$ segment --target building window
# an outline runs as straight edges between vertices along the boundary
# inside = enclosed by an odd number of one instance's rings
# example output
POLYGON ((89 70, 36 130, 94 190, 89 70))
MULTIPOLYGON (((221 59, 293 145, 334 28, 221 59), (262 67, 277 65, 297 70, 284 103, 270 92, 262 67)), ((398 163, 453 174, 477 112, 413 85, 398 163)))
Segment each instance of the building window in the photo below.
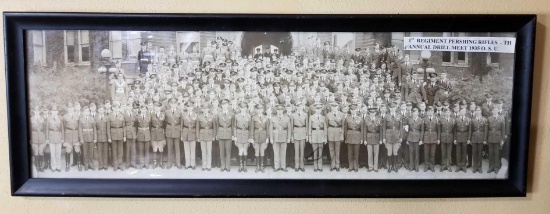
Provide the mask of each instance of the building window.
POLYGON ((122 59, 122 32, 120 31, 110 31, 110 37, 109 50, 111 51, 113 60, 114 59, 122 59))
MULTIPOLYGON (((442 52, 442 64, 445 66, 456 66, 460 67, 467 66, 468 64, 468 54, 465 52, 461 52, 445 51, 447 52, 442 52)), ((465 37, 466 35, 465 33, 453 32, 444 32, 442 37, 465 37)))
POLYGON ((33 59, 35 64, 47 65, 46 64, 46 58, 45 37, 45 31, 32 31, 32 35, 33 39, 32 38, 33 44, 33 55, 34 55, 33 59))
POLYGON ((448 51, 443 51, 442 54, 442 62, 445 63, 449 64, 452 62, 451 58, 452 60, 451 55, 452 57, 452 52, 448 51))
POLYGON ((140 51, 141 47, 140 42, 141 44, 141 32, 139 31, 128 31, 127 41, 128 47, 128 58, 130 59, 137 60, 137 56, 139 51, 140 51))
POLYGON ((78 31, 79 39, 79 62, 88 63, 90 62, 90 50, 89 35, 89 31, 87 30, 81 30, 83 31, 78 31))
POLYGON ((494 67, 499 67, 499 60, 500 56, 499 53, 488 53, 487 56, 487 65, 490 65, 494 67))
POLYGON ((76 42, 76 31, 65 31, 65 56, 65 62, 68 63, 75 63, 76 61, 76 50, 75 46, 76 42))

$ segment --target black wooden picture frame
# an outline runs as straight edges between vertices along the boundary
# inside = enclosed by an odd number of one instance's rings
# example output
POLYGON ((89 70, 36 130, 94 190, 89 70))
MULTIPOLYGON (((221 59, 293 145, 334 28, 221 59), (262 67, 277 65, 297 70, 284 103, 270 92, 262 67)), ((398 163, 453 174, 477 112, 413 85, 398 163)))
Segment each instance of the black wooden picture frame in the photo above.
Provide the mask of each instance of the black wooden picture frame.
POLYGON ((80 13, 32 13, 4 12, 4 19, 6 75, 11 183, 11 192, 13 196, 74 196, 97 197, 384 197, 517 197, 526 195, 527 167, 530 126, 531 96, 535 42, 536 15, 349 15, 345 14, 333 15, 300 15, 220 14, 134 14, 80 13), (25 42, 25 30, 80 30, 78 29, 94 30, 209 31, 309 31, 360 32, 513 32, 517 33, 516 44, 513 89, 512 129, 508 179, 499 180, 254 180, 250 180, 128 179, 57 179, 31 178, 31 167, 29 149, 27 84, 25 42))

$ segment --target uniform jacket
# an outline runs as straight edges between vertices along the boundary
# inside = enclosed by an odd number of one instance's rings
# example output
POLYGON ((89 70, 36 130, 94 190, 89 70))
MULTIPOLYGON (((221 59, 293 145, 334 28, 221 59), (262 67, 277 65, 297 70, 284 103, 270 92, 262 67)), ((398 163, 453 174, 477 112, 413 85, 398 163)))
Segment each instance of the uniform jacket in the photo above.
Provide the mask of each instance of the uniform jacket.
POLYGON ((308 130, 309 130, 308 124, 309 126, 309 121, 307 113, 304 112, 300 110, 297 110, 296 112, 292 114, 291 121, 292 127, 291 125, 292 131, 292 139, 295 140, 306 140, 309 134, 308 130))
POLYGON ((79 136, 83 143, 84 142, 92 142, 97 140, 97 136, 96 127, 94 119, 90 116, 86 117, 82 117, 79 124, 79 136))
POLYGON ((65 130, 63 120, 64 119, 58 116, 51 116, 46 119, 47 123, 46 126, 48 131, 46 133, 46 140, 49 140, 49 142, 54 144, 59 143, 63 140, 63 136, 65 135, 65 130))
POLYGON ((438 120, 436 116, 432 116, 431 120, 429 116, 424 117, 424 130, 423 143, 428 144, 438 143, 437 142, 437 140, 440 139, 440 128, 438 124, 438 120))
POLYGON ((228 110, 226 114, 222 111, 217 115, 217 119, 216 123, 217 127, 217 139, 232 139, 234 129, 234 115, 228 110))
POLYGON ((364 139, 364 136, 365 128, 363 124, 363 120, 361 116, 357 115, 353 116, 349 116, 345 119, 344 126, 344 130, 345 140, 347 144, 359 144, 363 143, 364 139))
POLYGON ((70 115, 71 114, 66 114, 63 118, 64 123, 65 131, 64 137, 65 143, 79 143, 79 136, 78 132, 79 120, 78 116, 76 114, 70 115))
POLYGON ((123 113, 125 124, 124 131, 125 129, 126 138, 131 139, 136 139, 137 136, 136 131, 136 121, 135 114, 132 112, 127 111, 123 113))
POLYGON ((471 126, 471 119, 465 116, 463 117, 465 118, 459 117, 455 118, 456 124, 456 132, 455 134, 457 142, 466 142, 471 139, 471 133, 472 135, 471 126))
POLYGON ((107 128, 111 131, 107 131, 108 139, 115 140, 124 140, 122 139, 126 136, 125 127, 125 122, 124 117, 122 113, 114 114, 116 113, 111 113, 109 117, 109 120, 107 120, 107 128))
POLYGON ((440 129, 441 131, 439 140, 443 143, 453 143, 456 130, 455 127, 455 119, 449 116, 448 118, 444 117, 439 118, 439 123, 440 129))
POLYGON ((137 140, 140 141, 151 141, 151 131, 150 127, 151 123, 151 116, 148 114, 139 114, 135 116, 137 125, 137 140))
POLYGON ((247 143, 249 139, 249 128, 251 117, 247 112, 243 113, 242 112, 234 115, 233 130, 234 135, 237 139, 236 143, 247 143))
POLYGON ((499 143, 504 140, 505 130, 505 120, 499 117, 492 116, 487 119, 489 131, 488 129, 488 137, 487 142, 490 143, 499 143))
POLYGON ((153 141, 157 141, 166 140, 165 136, 164 123, 165 116, 163 112, 156 113, 154 112, 150 115, 151 117, 151 140, 153 141))
POLYGON ((190 113, 184 113, 181 118, 182 122, 182 127, 181 137, 182 137, 184 141, 194 141, 198 140, 199 128, 198 123, 198 115, 194 113, 188 114, 190 113))
POLYGON ((107 129, 107 125, 109 118, 108 116, 104 115, 96 115, 95 117, 96 133, 97 139, 96 137, 97 142, 107 142, 108 138, 108 134, 109 130, 107 129))
POLYGON ((31 143, 36 144, 42 144, 46 142, 47 123, 46 118, 43 117, 39 115, 36 115, 31 118, 31 124, 30 122, 31 130, 31 143))
POLYGON ((314 114, 309 117, 309 125, 308 134, 310 137, 310 143, 325 143, 327 140, 327 123, 326 119, 323 115, 319 114, 314 114))
POLYGON ((255 114, 250 121, 249 130, 249 137, 254 140, 254 143, 265 143, 265 142, 268 137, 268 131, 270 124, 270 120, 267 116, 262 114, 263 115, 255 114))
POLYGON ((471 121, 471 130, 472 132, 471 143, 482 143, 487 140, 488 128, 488 123, 487 119, 481 116, 478 118, 472 118, 471 121))
POLYGON ((181 136, 182 125, 181 122, 181 112, 178 110, 173 110, 175 111, 170 110, 166 110, 165 113, 165 120, 166 124, 165 133, 167 138, 180 138, 181 136))
POLYGON ((217 133, 217 129, 218 125, 216 124, 217 120, 216 116, 209 114, 207 117, 205 114, 201 114, 198 118, 199 132, 199 140, 202 141, 213 141, 215 138, 217 133))
POLYGON ((403 137, 402 136, 402 125, 400 116, 398 113, 394 113, 396 114, 392 116, 391 114, 387 115, 385 119, 382 122, 382 128, 383 130, 382 135, 382 139, 386 139, 387 144, 388 143, 402 143, 398 140, 403 137))
POLYGON ((326 114, 327 123, 328 127, 328 134, 327 132, 328 141, 343 141, 344 139, 344 135, 343 124, 345 119, 344 115, 340 112, 330 112, 326 114))
POLYGON ((272 117, 271 116, 270 127, 270 134, 269 134, 271 142, 281 143, 283 142, 285 143, 289 141, 291 137, 292 131, 290 127, 291 127, 290 119, 288 116, 284 115, 276 115, 272 117))
POLYGON ((371 118, 373 117, 367 116, 364 121, 365 126, 365 130, 364 135, 365 133, 364 139, 368 142, 366 143, 370 145, 374 145, 378 144, 381 140, 383 135, 381 127, 382 123, 382 121, 377 117, 371 118))

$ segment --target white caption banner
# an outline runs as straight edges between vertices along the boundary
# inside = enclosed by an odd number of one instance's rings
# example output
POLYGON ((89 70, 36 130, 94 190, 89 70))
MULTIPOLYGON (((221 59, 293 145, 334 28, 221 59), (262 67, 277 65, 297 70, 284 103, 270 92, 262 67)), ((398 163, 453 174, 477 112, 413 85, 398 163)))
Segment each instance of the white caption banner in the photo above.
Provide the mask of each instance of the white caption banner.
POLYGON ((404 50, 418 50, 441 51, 449 51, 472 52, 486 52, 509 53, 515 53, 515 46, 516 38, 508 37, 404 37, 404 50))

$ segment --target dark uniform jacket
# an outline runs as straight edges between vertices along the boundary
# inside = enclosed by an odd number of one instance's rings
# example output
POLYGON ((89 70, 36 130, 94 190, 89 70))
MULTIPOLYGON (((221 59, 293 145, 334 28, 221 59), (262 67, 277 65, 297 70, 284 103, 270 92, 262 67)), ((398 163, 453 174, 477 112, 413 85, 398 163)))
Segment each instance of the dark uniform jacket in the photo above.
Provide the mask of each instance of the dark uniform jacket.
POLYGON ((96 141, 97 138, 96 127, 94 119, 90 116, 86 117, 82 117, 80 121, 79 128, 79 135, 83 142, 91 142, 96 141))
POLYGON ((125 127, 124 129, 126 134, 126 138, 129 139, 136 139, 137 136, 136 131, 136 127, 135 120, 136 122, 135 116, 133 112, 124 112, 123 115, 124 115, 125 127))
POLYGON ((423 124, 424 120, 420 117, 417 117, 416 120, 411 116, 408 121, 409 128, 409 132, 407 137, 407 141, 412 142, 418 142, 422 140, 423 138, 424 132, 424 128, 423 124))
POLYGON ((107 142, 108 138, 108 134, 106 134, 110 131, 107 129, 107 125, 109 118, 109 117, 105 115, 97 115, 95 118, 97 142, 107 142))
POLYGON ((179 110, 166 110, 165 113, 165 120, 166 124, 165 133, 167 138, 180 138, 181 136, 182 125, 181 122, 181 114, 179 110))
POLYGON ((487 119, 488 123, 488 127, 489 129, 487 142, 490 143, 499 143, 504 140, 505 130, 505 121, 504 119, 499 117, 492 116, 487 119))
POLYGON ((382 123, 380 119, 377 117, 372 118, 368 115, 365 119, 365 135, 364 139, 366 140, 368 145, 374 145, 379 144, 383 135, 381 127, 382 123))
POLYGON ((268 132, 267 131, 269 128, 269 118, 265 115, 261 114, 263 115, 255 114, 250 121, 249 130, 249 137, 254 140, 254 143, 260 143, 258 144, 265 143, 265 142, 268 136, 268 132))
POLYGON ((402 143, 398 140, 403 137, 402 136, 402 128, 401 119, 398 113, 394 113, 396 114, 392 116, 391 114, 387 115, 385 120, 383 120, 383 124, 382 127, 384 130, 382 133, 382 139, 386 139, 386 143, 402 143))
POLYGON ((437 142, 437 140, 440 139, 440 135, 439 137, 440 132, 440 128, 438 125, 438 120, 436 116, 435 115, 430 118, 431 117, 427 116, 424 119, 424 130, 423 143, 428 144, 438 143, 437 142))
POLYGON ((123 139, 126 135, 124 127, 125 126, 125 122, 124 117, 122 113, 114 114, 116 113, 111 113, 109 117, 109 120, 107 120, 107 128, 111 131, 107 131, 108 139, 114 140, 118 140, 122 141, 123 139))
POLYGON ((137 140, 140 141, 151 141, 151 132, 150 128, 151 122, 151 116, 148 114, 138 114, 140 115, 136 115, 137 129, 137 140))
POLYGON ((198 117, 199 116, 194 113, 190 114, 188 113, 184 113, 186 114, 182 114, 182 128, 181 137, 182 137, 184 141, 194 141, 198 140, 199 128, 198 124, 197 126, 198 117))
POLYGON ((456 124, 456 138, 457 142, 466 142, 471 139, 471 133, 472 135, 471 126, 471 119, 465 116, 463 117, 459 117, 455 118, 456 124))
POLYGON ((471 125, 472 132, 471 143, 482 143, 487 140, 488 128, 488 124, 487 119, 481 116, 478 118, 472 118, 471 125))
POLYGON ((454 139, 455 131, 455 119, 449 116, 448 118, 444 117, 440 117, 439 119, 440 129, 441 131, 440 136, 439 140, 440 138, 441 143, 453 143, 454 139))

